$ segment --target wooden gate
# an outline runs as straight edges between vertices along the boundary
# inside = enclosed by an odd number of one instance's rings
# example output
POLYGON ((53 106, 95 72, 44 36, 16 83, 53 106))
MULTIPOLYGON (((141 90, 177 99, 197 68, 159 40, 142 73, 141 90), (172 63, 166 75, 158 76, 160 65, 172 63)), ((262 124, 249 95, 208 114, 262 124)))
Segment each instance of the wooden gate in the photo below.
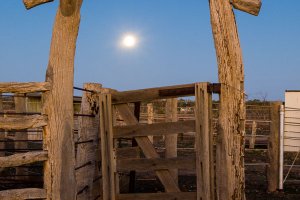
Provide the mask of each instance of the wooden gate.
POLYGON ((218 90, 218 84, 200 83, 191 84, 131 91, 121 92, 112 91, 112 93, 100 94, 99 98, 100 112, 100 128, 101 146, 103 189, 103 200, 127 200, 138 199, 175 200, 173 199, 188 200, 194 199, 201 200, 208 200, 215 199, 215 180, 213 149, 212 120, 212 93, 218 90), (158 99, 174 98, 185 96, 195 96, 195 120, 172 122, 168 122, 143 125, 139 123, 128 103, 147 101, 158 99), (150 140, 148 136, 156 136, 181 133, 185 132, 196 132, 195 143, 196 158, 161 158, 150 140), (120 194, 119 187, 119 173, 123 170, 153 170, 165 189, 165 193, 134 193, 120 194), (195 169, 197 178, 197 188, 196 192, 182 192, 170 172, 173 169, 195 169), (143 153, 144 158, 122 158, 118 157, 116 152, 121 151, 116 144, 117 138, 134 138, 143 153), (113 118, 114 109, 120 115, 126 125, 122 126, 115 126, 113 118))

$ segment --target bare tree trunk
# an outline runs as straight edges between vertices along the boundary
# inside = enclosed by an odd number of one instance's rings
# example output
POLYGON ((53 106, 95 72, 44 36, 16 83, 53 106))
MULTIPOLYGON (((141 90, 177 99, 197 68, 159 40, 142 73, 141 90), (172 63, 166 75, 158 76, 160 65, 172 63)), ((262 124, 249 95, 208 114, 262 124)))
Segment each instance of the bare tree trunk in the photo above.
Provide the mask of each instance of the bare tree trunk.
POLYGON ((219 117, 219 124, 217 140, 217 156, 216 160, 217 180, 217 195, 219 200, 241 199, 245 199, 244 166, 244 144, 245 114, 244 91, 244 69, 242 59, 242 55, 233 11, 229 1, 225 0, 210 0, 210 4, 211 22, 213 33, 218 64, 219 80, 221 87, 219 117))
POLYGON ((48 150, 49 159, 45 164, 44 183, 47 190, 47 199, 58 200, 72 200, 76 198, 75 162, 75 151, 73 135, 73 90, 74 68, 74 62, 76 43, 80 21, 80 11, 82 0, 75 0, 71 1, 61 0, 61 5, 65 5, 66 1, 72 8, 75 4, 75 10, 71 12, 61 9, 69 9, 62 6, 58 9, 53 30, 48 67, 46 77, 46 81, 51 84, 51 90, 45 93, 43 98, 44 102, 44 106, 43 113, 48 115, 48 125, 44 130, 44 149, 48 150))

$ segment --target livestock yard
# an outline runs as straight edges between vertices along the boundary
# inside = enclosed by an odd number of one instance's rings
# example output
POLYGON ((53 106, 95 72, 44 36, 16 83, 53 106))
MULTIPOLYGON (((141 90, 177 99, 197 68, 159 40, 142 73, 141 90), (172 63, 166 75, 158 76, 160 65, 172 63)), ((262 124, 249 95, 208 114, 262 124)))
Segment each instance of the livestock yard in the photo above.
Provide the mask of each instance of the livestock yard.
MULTIPOLYGON (((201 82, 135 90, 122 91, 97 83, 85 83, 82 87, 74 87, 74 64, 76 44, 79 29, 82 0, 60 0, 54 24, 50 49, 50 53, 45 82, 0 82, 0 199, 7 200, 34 199, 61 200, 151 200, 197 200, 290 199, 300 199, 299 183, 300 179, 298 136, 288 135, 286 131, 290 133, 299 133, 296 113, 300 108, 285 106, 283 102, 250 101, 246 103, 244 87, 244 69, 239 38, 233 8, 257 16, 261 6, 261 0, 209 0, 211 26, 218 63, 218 83, 201 82), (81 97, 74 97, 74 90, 82 92, 81 97), (293 112, 289 116, 284 111, 293 112)), ((54 0, 23 0, 25 7, 29 9, 54 0)), ((134 44, 133 38, 128 38, 127 45, 134 44)))

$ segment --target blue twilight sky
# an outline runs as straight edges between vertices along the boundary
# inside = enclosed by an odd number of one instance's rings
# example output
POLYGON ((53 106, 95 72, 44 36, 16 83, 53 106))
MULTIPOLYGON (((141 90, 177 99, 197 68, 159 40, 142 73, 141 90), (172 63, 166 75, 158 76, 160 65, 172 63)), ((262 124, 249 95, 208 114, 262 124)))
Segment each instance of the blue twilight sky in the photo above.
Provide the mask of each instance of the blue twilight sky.
MULTIPOLYGON (((75 66, 75 86, 81 86, 85 82, 99 82, 105 86, 121 90, 134 89, 205 81, 217 82, 217 66, 210 25, 208 0, 84 0, 82 8, 82 16, 80 30, 78 38, 75 66), (137 48, 129 50, 125 50, 119 47, 119 41, 123 34, 128 32, 134 33, 139 36, 139 44, 137 48)), ((300 89, 300 0, 262 0, 263 4, 260 15, 257 17, 235 10, 245 65, 246 91, 249 99, 262 98, 273 100, 283 99, 285 89, 300 89)), ((26 11, 21 0, 7 0, 1 2, 0 11, 0 65, 1 69, 0 82, 13 81, 43 81, 47 65, 53 21, 58 4, 58 0, 53 3, 48 4, 26 11)))

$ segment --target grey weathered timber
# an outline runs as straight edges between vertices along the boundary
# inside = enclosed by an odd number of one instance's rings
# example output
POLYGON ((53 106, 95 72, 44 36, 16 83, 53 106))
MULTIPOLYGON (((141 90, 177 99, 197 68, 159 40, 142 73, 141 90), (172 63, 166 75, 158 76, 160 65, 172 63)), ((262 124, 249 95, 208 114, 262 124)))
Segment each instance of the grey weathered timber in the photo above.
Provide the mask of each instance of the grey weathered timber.
POLYGON ((139 158, 141 153, 141 151, 139 147, 123 147, 121 148, 117 148, 116 151, 116 155, 118 159, 131 158, 139 158))
POLYGON ((37 6, 41 5, 45 3, 53 2, 53 0, 23 0, 24 6, 25 4, 26 9, 30 9, 37 6))
POLYGON ((268 142, 268 156, 269 164, 267 168, 267 172, 268 190, 270 192, 274 192, 278 189, 279 183, 279 141, 280 121, 280 107, 282 103, 283 102, 272 102, 271 105, 271 114, 270 112, 271 119, 270 136, 268 142))
MULTIPOLYGON (((27 109, 26 103, 27 99, 24 94, 16 94, 14 97, 15 108, 15 112, 18 113, 26 113, 27 109)), ((28 135, 26 131, 24 129, 24 132, 16 132, 15 134, 15 138, 13 138, 19 142, 14 142, 14 148, 17 149, 27 149, 28 147, 26 140, 28 140, 28 135)), ((27 174, 28 169, 24 168, 16 168, 16 178, 27 178, 26 176, 28 173, 27 174), (18 176, 19 175, 26 175, 24 176, 26 177, 18 176)))
POLYGON ((193 96, 195 91, 194 90, 194 84, 187 84, 183 85, 170 86, 164 87, 152 88, 137 90, 126 91, 120 92, 113 92, 112 95, 112 100, 114 104, 126 103, 144 101, 149 101, 157 99, 161 99, 179 97, 189 96, 193 96))
POLYGON ((3 167, 14 167, 23 165, 40 161, 44 161, 47 160, 48 156, 46 155, 48 155, 46 151, 34 151, 36 152, 19 153, 9 156, 0 157, 0 166, 3 167))
POLYGON ((169 122, 150 124, 142 124, 123 126, 117 126, 113 127, 114 131, 114 138, 129 138, 139 136, 157 136, 174 134, 181 133, 190 132, 194 132, 195 130, 195 120, 186 120, 188 121, 169 122))
POLYGON ((24 189, 16 189, 0 191, 0 199, 3 200, 18 200, 33 199, 45 199, 46 197, 46 191, 45 189, 35 188, 28 188, 24 189))
POLYGON ((117 170, 142 170, 140 171, 149 170, 172 169, 195 169, 196 165, 195 158, 156 158, 150 159, 144 158, 141 158, 137 159, 121 159, 117 160, 117 170))
POLYGON ((207 83, 200 83, 195 85, 196 92, 195 97, 195 111, 196 129, 195 142, 196 152, 196 156, 197 194, 197 200, 206 199, 215 199, 214 194, 215 194, 214 179, 214 170, 213 147, 213 136, 211 124, 211 119, 212 99, 211 95, 207 90, 207 83))
POLYGON ((242 60, 242 56, 235 18, 230 1, 225 0, 210 0, 210 6, 211 24, 217 57, 218 67, 218 76, 221 87, 219 111, 219 119, 217 140, 216 167, 217 199, 224 199, 229 200, 231 199, 240 200, 245 198, 244 160, 244 144, 245 122, 244 84, 244 68, 242 60))
MULTIPOLYGON (((180 132, 179 132, 169 135, 165 135, 165 157, 168 158, 176 158, 177 156, 177 139, 178 133, 183 133, 184 131, 180 132)), ((171 98, 166 100, 165 110, 166 108, 165 115, 165 121, 168 122, 176 122, 178 121, 177 110, 178 105, 177 107, 178 102, 177 98, 171 98)), ((175 181, 178 185, 178 169, 171 169, 170 172, 174 178, 175 181)))
POLYGON ((262 0, 232 0, 232 3, 233 7, 237 9, 248 13, 256 16, 258 15, 262 4, 261 1, 262 0))
POLYGON ((6 83, 0 82, 0 93, 28 93, 41 92, 50 90, 50 84, 47 82, 29 82, 25 83, 15 82, 6 83))
POLYGON ((72 5, 76 5, 75 10, 70 15, 66 16, 66 11, 63 12, 59 7, 57 12, 54 24, 52 36, 48 66, 45 80, 51 84, 51 90, 43 94, 44 107, 43 108, 43 114, 48 114, 48 124, 44 129, 43 133, 44 143, 44 149, 48 151, 48 160, 44 166, 44 187, 47 191, 47 200, 72 200, 76 198, 75 158, 75 145, 73 137, 73 93, 74 71, 74 62, 76 43, 80 21, 80 11, 82 0, 73 0, 72 5))
POLYGON ((117 195, 117 200, 196 200, 196 192, 170 192, 166 193, 149 193, 131 194, 121 194, 117 195))
POLYGON ((13 130, 19 130, 33 128, 37 128, 42 127, 47 125, 47 116, 43 115, 30 115, 28 116, 3 116, 5 117, 0 116, 0 129, 13 130))
MULTIPOLYGON (((154 120, 154 114, 153 103, 148 103, 147 106, 147 123, 149 124, 153 124, 154 120)), ((153 143, 154 140, 152 139, 154 139, 153 136, 148 136, 150 141, 153 143)))
MULTIPOLYGON (((93 183, 96 165, 96 155, 95 151, 98 147, 98 141, 99 121, 99 117, 91 118, 93 117, 78 116, 78 136, 79 140, 77 145, 76 164, 77 168, 80 168, 76 172, 77 194, 77 200, 81 200, 93 199, 92 195, 93 187, 93 183), (83 188, 88 188, 83 192, 82 193, 83 188), (92 164, 86 165, 85 164, 90 162, 92 164), (83 142, 85 141, 91 141, 89 142, 83 142), (85 167, 79 167, 85 165, 85 167)), ((94 91, 95 93, 87 92, 83 92, 81 104, 81 109, 80 113, 89 115, 96 114, 98 102, 98 97, 97 92, 101 92, 101 84, 85 83, 83 88, 90 91, 94 91)))
MULTIPOLYGON (((179 192, 180 190, 177 185, 169 170, 156 170, 155 172, 161 182, 164 186, 166 191, 169 192, 179 192)), ((151 142, 147 136, 144 136, 140 137, 136 137, 135 139, 139 146, 142 150, 146 158, 158 158, 160 157, 158 153, 156 151, 151 142)), ((127 104, 120 104, 115 106, 124 121, 127 125, 136 125, 138 124, 138 120, 137 120, 127 104)))
POLYGON ((102 169, 103 191, 103 200, 116 200, 116 175, 117 177, 116 168, 116 160, 114 144, 113 137, 113 125, 111 97, 111 94, 99 94, 99 101, 100 109, 99 107, 100 117, 100 125, 101 145, 102 169))

